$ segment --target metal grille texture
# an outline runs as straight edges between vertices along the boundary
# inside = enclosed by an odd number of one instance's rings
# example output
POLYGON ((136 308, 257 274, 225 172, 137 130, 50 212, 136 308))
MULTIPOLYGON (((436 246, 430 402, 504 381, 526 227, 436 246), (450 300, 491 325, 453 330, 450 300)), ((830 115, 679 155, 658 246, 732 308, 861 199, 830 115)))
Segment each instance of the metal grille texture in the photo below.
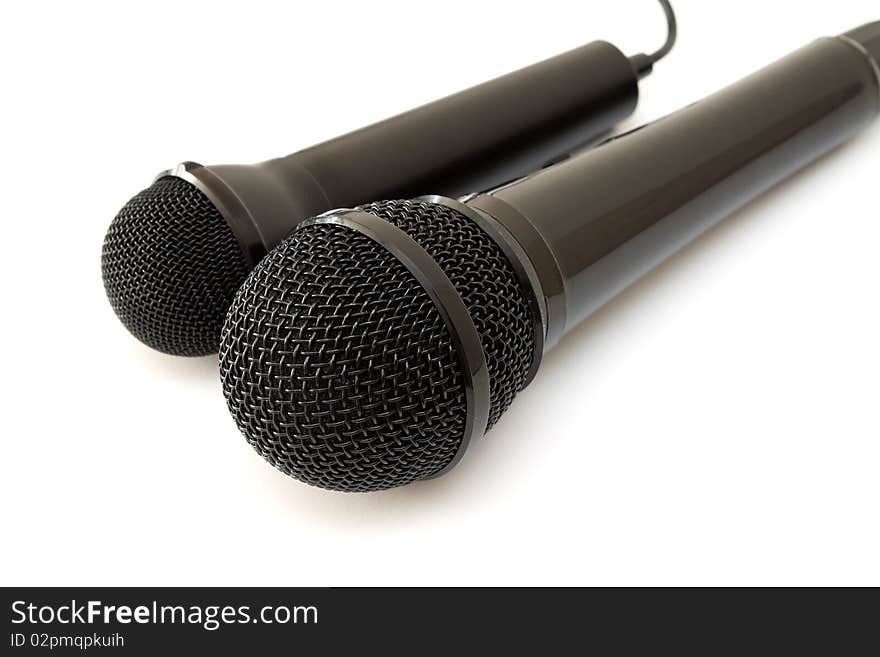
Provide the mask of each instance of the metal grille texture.
MULTIPOLYGON (((368 237, 338 224, 317 224, 302 226, 266 256, 245 281, 232 303, 221 337, 220 365, 224 394, 237 425, 254 449, 281 471, 312 485, 340 491, 370 491, 390 488, 435 475, 453 460, 463 437, 467 413, 464 373, 442 316, 420 283, 396 257, 368 237)), ((394 201, 366 205, 362 209, 395 224, 423 246, 450 278, 471 313, 482 342, 490 374, 491 399, 490 426, 495 423, 524 384, 532 359, 532 320, 526 298, 509 263, 495 243, 470 220, 444 206, 416 201, 394 201)))
POLYGON ((145 344, 164 353, 181 356, 201 356, 217 353, 223 321, 236 291, 244 280, 250 268, 236 239, 221 215, 205 195, 189 182, 175 177, 164 177, 132 198, 120 211, 109 227, 102 250, 102 273, 106 293, 116 314, 129 331, 145 344))
POLYGON ((435 260, 456 288, 476 325, 487 361, 490 377, 491 402, 488 428, 492 427, 524 385, 533 357, 534 339, 531 312, 514 270, 498 245, 471 220, 448 207, 433 203, 406 200, 371 203, 360 208, 394 224, 418 242, 435 260))

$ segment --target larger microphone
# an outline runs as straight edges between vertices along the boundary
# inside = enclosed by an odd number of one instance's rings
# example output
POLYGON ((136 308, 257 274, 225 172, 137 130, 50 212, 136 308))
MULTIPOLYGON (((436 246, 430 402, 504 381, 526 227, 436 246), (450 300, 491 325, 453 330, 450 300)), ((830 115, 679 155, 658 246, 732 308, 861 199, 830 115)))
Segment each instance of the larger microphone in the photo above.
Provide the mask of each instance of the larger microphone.
POLYGON ((371 491, 437 476, 454 466, 473 442, 490 428, 536 373, 542 355, 590 313, 731 212, 867 126, 880 108, 880 23, 873 23, 838 37, 821 39, 697 104, 583 154, 488 193, 455 200, 439 197, 383 202, 328 213, 304 222, 251 273, 233 303, 221 336, 221 376, 229 408, 250 444, 274 466, 304 482, 341 491, 371 491))
POLYGON ((453 196, 490 188, 534 170, 592 140, 632 113, 638 97, 638 81, 670 49, 675 38, 675 20, 668 2, 661 0, 670 27, 666 45, 655 53, 628 58, 610 43, 596 42, 341 137, 288 156, 253 165, 204 166, 189 161, 161 174, 152 185, 129 201, 113 221, 107 233, 102 254, 103 279, 108 298, 121 322, 142 342, 164 353, 186 356, 208 355, 217 351, 221 326, 233 295, 253 266, 301 220, 336 207, 347 207, 377 199, 440 192, 453 196))

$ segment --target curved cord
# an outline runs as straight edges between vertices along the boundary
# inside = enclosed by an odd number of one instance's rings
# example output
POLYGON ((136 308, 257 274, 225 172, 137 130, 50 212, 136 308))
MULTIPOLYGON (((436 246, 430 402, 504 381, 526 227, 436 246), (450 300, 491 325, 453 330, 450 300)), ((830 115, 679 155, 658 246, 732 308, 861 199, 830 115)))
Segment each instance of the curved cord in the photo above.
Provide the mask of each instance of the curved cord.
POLYGON ((659 0, 667 21, 667 39, 661 48, 655 52, 651 54, 640 53, 629 58, 631 65, 639 78, 642 78, 650 74, 653 68, 654 64, 667 55, 672 49, 676 41, 677 35, 677 23, 675 14, 669 1, 665 0, 659 0))
POLYGON ((676 41, 677 35, 677 20, 673 9, 669 1, 665 0, 659 0, 660 3, 666 17, 667 25, 667 38, 662 47, 655 52, 648 55, 652 63, 656 63, 671 51, 676 41))

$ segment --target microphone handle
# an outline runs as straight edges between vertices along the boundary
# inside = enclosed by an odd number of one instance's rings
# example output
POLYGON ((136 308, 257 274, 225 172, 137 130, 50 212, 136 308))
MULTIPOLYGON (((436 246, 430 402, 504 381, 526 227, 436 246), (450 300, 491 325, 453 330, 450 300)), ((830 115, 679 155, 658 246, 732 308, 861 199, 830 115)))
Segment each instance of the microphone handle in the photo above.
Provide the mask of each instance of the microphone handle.
MULTIPOLYGON (((189 161, 162 175, 178 175, 199 187, 221 212, 254 264, 302 220, 338 207, 349 207, 381 198, 404 198, 439 190, 450 197, 487 189, 534 171, 608 131, 615 123, 631 114, 637 103, 639 74, 631 60, 610 43, 597 41, 340 137, 293 154, 254 165, 203 166, 189 161)), ((323 103, 357 103, 357 98, 344 97, 312 100, 323 103)))
POLYGON ((655 266, 753 198, 858 132, 876 116, 880 102, 877 62, 868 53, 875 52, 844 36, 820 39, 718 93, 647 126, 612 139, 593 150, 488 193, 462 199, 470 207, 493 218, 515 239, 522 263, 543 303, 544 352, 587 316, 655 266))

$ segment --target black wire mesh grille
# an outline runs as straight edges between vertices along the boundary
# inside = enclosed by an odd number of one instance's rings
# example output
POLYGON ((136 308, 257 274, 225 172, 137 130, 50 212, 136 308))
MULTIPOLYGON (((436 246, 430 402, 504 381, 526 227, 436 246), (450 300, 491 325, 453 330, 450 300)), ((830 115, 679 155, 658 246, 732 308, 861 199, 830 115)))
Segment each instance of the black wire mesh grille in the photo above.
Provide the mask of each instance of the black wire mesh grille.
POLYGON ((401 485, 437 472, 454 457, 464 429, 466 406, 464 384, 453 344, 440 314, 420 284, 394 256, 368 238, 338 225, 303 226, 267 255, 247 279, 232 304, 221 338, 220 365, 224 394, 238 426, 255 449, 280 470, 310 484, 343 491, 377 490, 401 485))
POLYGON ((169 354, 184 356, 201 356, 217 352, 222 324, 234 294, 247 275, 249 267, 236 239, 216 208, 197 188, 180 178, 165 176, 130 200, 114 219, 106 235, 102 253, 102 272, 106 293, 118 317, 133 335, 149 346, 169 354))
MULTIPOLYGON (((254 448, 280 470, 310 484, 342 491, 371 491, 398 486, 436 474, 451 462, 462 440, 467 412, 463 374, 452 340, 436 306, 412 274, 390 252, 365 236, 337 224, 303 225, 259 263, 235 297, 221 336, 220 365, 224 393, 237 425, 254 448)), ((527 305, 512 270, 497 246, 470 221, 441 205, 404 201, 375 204, 363 208, 392 222, 422 244, 456 285, 478 328, 490 368, 493 424, 525 382, 532 356, 532 324, 527 305)))
POLYGON ((452 209, 433 203, 405 200, 365 204, 361 209, 381 217, 396 225, 418 242, 433 258, 452 282, 468 309, 480 336, 490 375, 491 404, 488 428, 492 427, 525 384, 533 356, 534 340, 531 312, 514 270, 498 246, 472 221, 452 209))

